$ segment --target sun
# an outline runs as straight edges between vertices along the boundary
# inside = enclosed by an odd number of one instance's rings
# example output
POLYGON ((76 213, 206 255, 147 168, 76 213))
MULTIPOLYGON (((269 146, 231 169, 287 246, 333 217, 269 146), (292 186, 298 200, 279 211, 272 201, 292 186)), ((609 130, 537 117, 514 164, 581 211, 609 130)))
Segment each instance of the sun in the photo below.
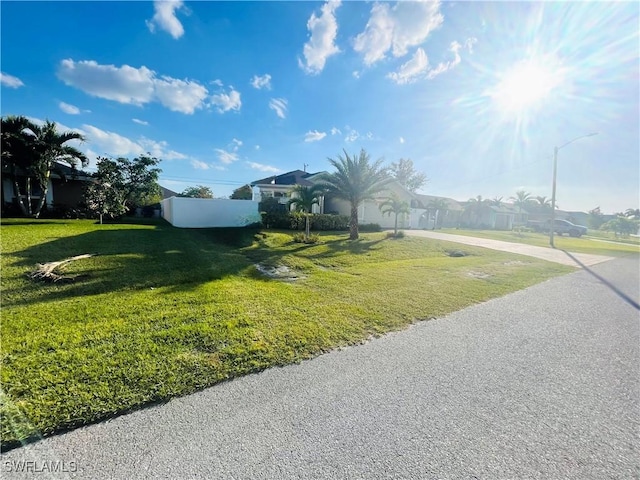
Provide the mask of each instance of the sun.
POLYGON ((506 113, 520 114, 537 107, 545 100, 560 81, 559 72, 555 72, 543 64, 532 60, 527 60, 516 64, 504 73, 500 78, 496 86, 491 90, 490 95, 500 110, 506 113))

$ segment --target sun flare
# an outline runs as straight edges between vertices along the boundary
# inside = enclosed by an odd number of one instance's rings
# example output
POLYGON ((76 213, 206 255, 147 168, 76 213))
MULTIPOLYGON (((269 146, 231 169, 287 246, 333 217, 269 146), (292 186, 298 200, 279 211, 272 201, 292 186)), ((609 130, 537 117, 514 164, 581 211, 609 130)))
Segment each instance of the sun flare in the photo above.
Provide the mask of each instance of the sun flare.
POLYGON ((521 113, 538 106, 558 84, 560 78, 545 65, 532 61, 524 61, 515 65, 503 75, 491 93, 491 97, 503 112, 521 113))

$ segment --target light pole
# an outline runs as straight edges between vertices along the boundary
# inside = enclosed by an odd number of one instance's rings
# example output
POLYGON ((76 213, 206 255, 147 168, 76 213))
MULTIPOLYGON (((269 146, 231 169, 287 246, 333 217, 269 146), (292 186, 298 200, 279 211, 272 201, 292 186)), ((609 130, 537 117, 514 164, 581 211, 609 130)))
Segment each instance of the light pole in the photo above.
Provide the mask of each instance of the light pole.
POLYGON ((598 134, 598 132, 594 132, 592 133, 586 134, 575 138, 563 144, 563 145, 554 147, 554 160, 553 169, 552 192, 552 207, 550 227, 550 246, 555 249, 554 240, 555 207, 556 195, 557 164, 558 151, 568 145, 574 142, 583 138, 594 136, 598 134))

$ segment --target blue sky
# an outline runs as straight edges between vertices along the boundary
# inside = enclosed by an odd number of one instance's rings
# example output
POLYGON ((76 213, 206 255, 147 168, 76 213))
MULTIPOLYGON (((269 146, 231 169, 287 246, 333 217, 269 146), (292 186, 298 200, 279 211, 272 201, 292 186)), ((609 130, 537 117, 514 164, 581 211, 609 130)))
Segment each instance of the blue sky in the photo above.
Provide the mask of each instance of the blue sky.
POLYGON ((95 161, 95 155, 134 156, 148 151, 162 159, 161 184, 178 192, 196 183, 210 186, 216 196, 228 196, 235 187, 269 175, 306 167, 308 172, 331 169, 326 158, 366 149, 374 159, 383 158, 388 163, 407 157, 431 179, 422 192, 465 200, 474 196, 510 198, 519 189, 550 198, 553 149, 592 131, 599 135, 581 139, 558 150, 558 203, 561 209, 586 211, 599 205, 607 214, 639 206, 640 162, 639 81, 639 8, 638 3, 408 2, 1 2, 1 8, 1 113, 55 120, 64 128, 81 130, 88 139, 81 147, 95 161))

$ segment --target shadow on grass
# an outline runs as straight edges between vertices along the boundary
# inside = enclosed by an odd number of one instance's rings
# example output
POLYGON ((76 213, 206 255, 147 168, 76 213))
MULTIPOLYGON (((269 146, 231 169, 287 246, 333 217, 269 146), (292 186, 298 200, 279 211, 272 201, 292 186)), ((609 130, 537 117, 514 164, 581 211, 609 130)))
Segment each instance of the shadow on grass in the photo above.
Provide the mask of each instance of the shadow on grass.
POLYGON ((5 271, 3 294, 3 305, 8 306, 50 301, 79 296, 93 295, 122 290, 136 290, 165 287, 171 287, 172 291, 188 291, 203 283, 239 273, 252 265, 241 249, 252 244, 258 230, 242 228, 190 230, 158 225, 151 229, 98 229, 75 236, 67 236, 38 244, 11 254, 17 260, 12 263, 11 267, 24 267, 25 274, 35 268, 36 264, 62 260, 77 255, 89 253, 97 256, 91 258, 70 263, 63 272, 71 277, 82 276, 81 280, 64 284, 58 283, 52 284, 33 281, 23 278, 8 278, 5 271))

